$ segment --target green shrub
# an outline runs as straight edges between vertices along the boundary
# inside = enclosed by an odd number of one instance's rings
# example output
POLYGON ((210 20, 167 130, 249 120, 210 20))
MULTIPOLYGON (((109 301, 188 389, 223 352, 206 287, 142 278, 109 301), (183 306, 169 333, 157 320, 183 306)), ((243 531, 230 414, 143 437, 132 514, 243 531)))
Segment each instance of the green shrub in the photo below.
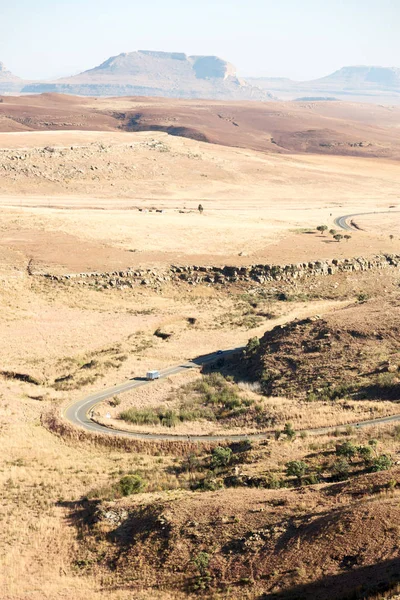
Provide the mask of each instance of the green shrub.
POLYGON ((344 458, 340 458, 340 459, 336 461, 333 465, 332 471, 333 473, 334 478, 338 480, 343 480, 348 479, 350 470, 350 466, 348 461, 344 458))
POLYGON ((228 466, 231 460, 232 452, 231 448, 218 447, 213 450, 211 460, 211 468, 213 469, 222 468, 228 466))
POLYGON ((285 486, 285 481, 281 479, 274 473, 268 473, 266 477, 266 487, 270 489, 277 489, 284 488, 285 486))
POLYGON ((320 476, 316 473, 311 473, 302 479, 302 483, 305 485, 312 485, 320 483, 320 476))
POLYGON ((123 496, 128 496, 134 494, 140 493, 145 487, 145 483, 140 475, 126 475, 120 479, 119 484, 119 488, 123 496))
POLYGON ((296 460, 294 461, 289 461, 286 465, 286 475, 289 477, 296 477, 300 484, 302 480, 307 471, 307 464, 303 461, 296 460))
POLYGON ((210 474, 207 475, 207 476, 201 479, 195 481, 191 483, 190 487, 192 490, 211 491, 216 491, 224 487, 222 479, 217 478, 210 474))
POLYGON ((258 337, 253 337, 249 339, 245 349, 245 353, 246 357, 248 357, 254 354, 259 347, 260 345, 260 341, 258 337))
POLYGON ((192 590, 196 592, 200 592, 208 589, 213 579, 208 569, 211 557, 207 552, 201 551, 193 558, 193 562, 198 572, 198 574, 194 579, 192 583, 192 590))
POLYGON ((355 457, 357 453, 357 449, 355 445, 349 441, 345 441, 344 443, 336 445, 336 455, 342 457, 344 457, 351 460, 355 457))
POLYGON ((361 303, 365 303, 369 298, 368 294, 363 292, 360 292, 357 297, 358 302, 361 303))
POLYGON ((236 454, 244 452, 251 452, 249 451, 253 449, 253 443, 251 440, 248 439, 244 440, 240 440, 237 442, 233 442, 229 447, 235 455, 236 454))
POLYGON ((287 422, 289 423, 286 423, 283 430, 283 434, 284 434, 289 438, 287 439, 292 440, 295 438, 296 434, 296 433, 291 423, 287 422))
POLYGON ((357 448, 357 452, 358 454, 362 459, 366 465, 370 465, 372 460, 373 450, 372 446, 368 445, 369 446, 361 446, 357 448))
POLYGON ((373 472, 377 472, 386 470, 390 469, 393 465, 393 461, 391 457, 391 456, 383 454, 373 459, 371 466, 371 471, 373 472))
POLYGON ((193 562, 196 567, 201 574, 203 574, 206 569, 208 568, 210 561, 210 555, 206 552, 202 551, 197 554, 197 555, 193 560, 193 562))

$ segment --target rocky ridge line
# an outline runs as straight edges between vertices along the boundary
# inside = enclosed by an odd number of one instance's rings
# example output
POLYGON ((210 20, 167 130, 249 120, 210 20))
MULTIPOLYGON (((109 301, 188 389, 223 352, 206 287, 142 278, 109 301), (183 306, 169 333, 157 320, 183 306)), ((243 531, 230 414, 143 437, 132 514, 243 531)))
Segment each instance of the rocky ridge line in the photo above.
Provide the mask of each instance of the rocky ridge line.
POLYGON ((40 276, 56 282, 76 282, 85 285, 90 285, 108 288, 132 288, 136 285, 158 286, 170 282, 185 282, 190 285, 207 284, 218 284, 222 285, 240 282, 254 282, 261 284, 273 281, 284 281, 288 282, 318 276, 329 276, 337 273, 363 271, 393 267, 400 268, 400 254, 380 254, 369 258, 336 259, 284 265, 257 265, 237 267, 233 266, 218 267, 212 266, 171 266, 168 270, 146 269, 131 269, 109 272, 92 272, 61 275, 33 272, 33 276, 40 276))

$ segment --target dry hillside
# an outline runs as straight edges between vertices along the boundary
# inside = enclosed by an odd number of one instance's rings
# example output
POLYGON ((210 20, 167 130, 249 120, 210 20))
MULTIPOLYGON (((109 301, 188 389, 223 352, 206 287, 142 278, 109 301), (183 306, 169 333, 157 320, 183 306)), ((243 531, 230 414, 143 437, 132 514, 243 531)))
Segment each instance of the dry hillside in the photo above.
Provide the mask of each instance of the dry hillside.
POLYGON ((3 97, 0 106, 0 131, 45 130, 86 130, 165 131, 171 134, 221 144, 277 153, 293 152, 376 157, 400 158, 400 145, 396 131, 400 116, 400 109, 395 107, 373 106, 340 102, 306 102, 300 103, 280 102, 232 102, 197 100, 179 100, 156 98, 84 98, 54 94, 45 94, 37 96, 3 97))
POLYGON ((284 395, 313 398, 324 397, 331 399, 346 397, 381 399, 387 398, 396 400, 400 398, 400 380, 397 375, 400 365, 400 349, 399 342, 400 322, 399 303, 397 298, 385 302, 365 301, 361 292, 362 302, 321 319, 317 318, 295 321, 283 327, 278 326, 250 346, 244 361, 244 367, 248 376, 261 380, 264 391, 270 395, 284 395))

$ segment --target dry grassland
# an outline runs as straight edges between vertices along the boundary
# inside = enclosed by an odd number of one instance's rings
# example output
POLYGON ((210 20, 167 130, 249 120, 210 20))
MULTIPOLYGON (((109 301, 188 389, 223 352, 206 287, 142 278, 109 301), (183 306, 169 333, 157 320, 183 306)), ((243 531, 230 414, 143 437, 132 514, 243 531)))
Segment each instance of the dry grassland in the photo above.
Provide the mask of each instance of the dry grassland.
POLYGON ((304 260, 371 254, 381 251, 400 251, 399 237, 389 240, 391 227, 380 227, 380 215, 362 232, 355 232, 349 242, 336 243, 329 237, 306 233, 322 223, 334 228, 333 219, 344 214, 388 210, 390 206, 397 206, 400 177, 396 162, 376 159, 309 155, 284 156, 212 145, 159 133, 44 132, 0 134, 1 151, 2 181, 0 196, 2 211, 0 252, 5 253, 4 262, 13 264, 14 256, 7 256, 11 249, 22 260, 32 259, 36 269, 59 272, 114 269, 171 264, 236 264, 300 262, 304 260), (166 210, 164 214, 139 212, 137 208, 166 210), (196 208, 200 202, 205 207, 204 215, 199 215, 196 208))
MULTIPOLYGON (((312 495, 329 511, 335 502, 348 506, 350 496, 328 497, 312 486, 306 493, 273 490, 190 492, 190 475, 176 473, 178 457, 164 450, 153 456, 71 436, 61 437, 44 427, 42 416, 90 393, 143 374, 150 368, 164 368, 217 349, 243 346, 251 336, 262 336, 266 330, 297 318, 334 313, 366 292, 371 297, 398 292, 398 271, 344 274, 288 285, 289 303, 276 300, 284 284, 274 283, 270 295, 263 295, 254 283, 246 287, 166 285, 160 290, 141 285, 133 289, 90 289, 70 283, 59 284, 28 274, 28 263, 34 272, 64 273, 189 264, 238 264, 299 262, 304 260, 371 254, 380 251, 400 252, 399 229, 394 219, 362 217, 359 222, 364 231, 354 232, 349 242, 336 243, 328 236, 316 235, 315 226, 325 223, 332 228, 334 218, 343 214, 385 210, 397 205, 400 176, 397 163, 388 159, 313 155, 273 154, 208 144, 158 133, 82 132, 0 133, 0 339, 0 440, 3 451, 0 458, 1 533, 0 540, 0 597, 6 600, 132 600, 181 600, 189 594, 170 588, 133 588, 129 568, 114 575, 105 565, 110 541, 100 541, 95 561, 85 545, 90 532, 79 528, 79 501, 88 496, 95 499, 127 473, 138 471, 148 484, 147 491, 133 499, 117 500, 115 505, 138 507, 179 500, 173 505, 184 507, 178 521, 195 506, 206 505, 205 515, 211 523, 212 505, 241 513, 244 522, 265 501, 281 496, 305 515, 312 495), (153 335, 158 327, 172 335, 166 342, 153 335), (203 216, 196 211, 199 201, 205 206, 203 216), (137 209, 164 209, 162 214, 137 209)), ((310 404, 286 398, 263 398, 242 384, 242 392, 263 403, 280 429, 290 420, 297 430, 329 424, 336 425, 397 412, 397 406, 389 402, 317 402, 310 404)), ((294 442, 273 441, 261 451, 260 461, 246 466, 246 473, 283 472, 286 461, 302 458, 332 442, 331 436, 316 441, 298 436, 294 442)), ((131 405, 146 407, 165 400, 200 374, 193 372, 122 396, 119 407, 99 406, 100 417, 108 410, 114 416, 131 405)), ((352 432, 355 442, 364 443, 369 436, 378 437, 381 450, 398 454, 398 440, 385 428, 368 432, 352 432)), ((209 424, 190 424, 177 427, 175 432, 209 433, 209 424)))

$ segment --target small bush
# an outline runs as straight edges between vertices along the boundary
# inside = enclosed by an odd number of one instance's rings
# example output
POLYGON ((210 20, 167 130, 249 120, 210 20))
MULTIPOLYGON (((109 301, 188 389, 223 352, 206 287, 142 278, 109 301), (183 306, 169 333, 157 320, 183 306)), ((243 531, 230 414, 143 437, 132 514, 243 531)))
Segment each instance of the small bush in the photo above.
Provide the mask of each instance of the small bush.
POLYGON ((120 479, 119 483, 119 487, 121 492, 123 496, 128 496, 134 494, 140 493, 145 487, 145 483, 140 475, 126 475, 120 479))
POLYGON ((224 487, 223 482, 219 479, 210 474, 205 477, 201 479, 197 480, 192 483, 190 487, 192 490, 209 491, 216 491, 224 487))
POLYGON ((300 484, 302 480, 307 471, 307 466, 305 462, 296 460, 295 461, 291 461, 286 464, 286 473, 288 477, 296 477, 300 484))
POLYGON ((351 460, 355 457, 357 453, 357 449, 355 445, 349 441, 346 441, 342 444, 337 444, 336 447, 336 454, 337 456, 346 458, 351 460))
POLYGON ((245 349, 245 353, 246 357, 249 357, 253 355, 259 347, 260 345, 260 341, 258 337, 252 337, 254 338, 250 338, 247 344, 245 349))
POLYGON ((211 468, 214 469, 222 468, 228 466, 231 460, 232 456, 232 452, 231 448, 218 447, 213 450, 211 460, 211 468))
POLYGON ((288 439, 292 441, 295 438, 296 434, 296 433, 291 423, 287 422, 289 423, 286 423, 283 430, 283 434, 285 434, 286 435, 288 439))
POLYGON ((115 396, 109 401, 109 403, 112 407, 116 407, 121 404, 121 399, 119 397, 115 396))
POLYGON ((357 453, 367 466, 371 464, 373 452, 373 449, 371 445, 367 445, 369 446, 361 446, 357 448, 357 453))
POLYGON ((391 457, 388 455, 381 455, 372 460, 371 471, 373 472, 377 472, 386 470, 390 469, 393 465, 393 461, 391 457))
POLYGON ((340 481, 343 480, 348 479, 350 470, 350 467, 348 461, 344 458, 340 458, 339 460, 334 463, 332 470, 334 478, 340 481))
POLYGON ((368 294, 363 292, 360 292, 357 297, 358 302, 361 303, 365 303, 369 298, 368 294))

